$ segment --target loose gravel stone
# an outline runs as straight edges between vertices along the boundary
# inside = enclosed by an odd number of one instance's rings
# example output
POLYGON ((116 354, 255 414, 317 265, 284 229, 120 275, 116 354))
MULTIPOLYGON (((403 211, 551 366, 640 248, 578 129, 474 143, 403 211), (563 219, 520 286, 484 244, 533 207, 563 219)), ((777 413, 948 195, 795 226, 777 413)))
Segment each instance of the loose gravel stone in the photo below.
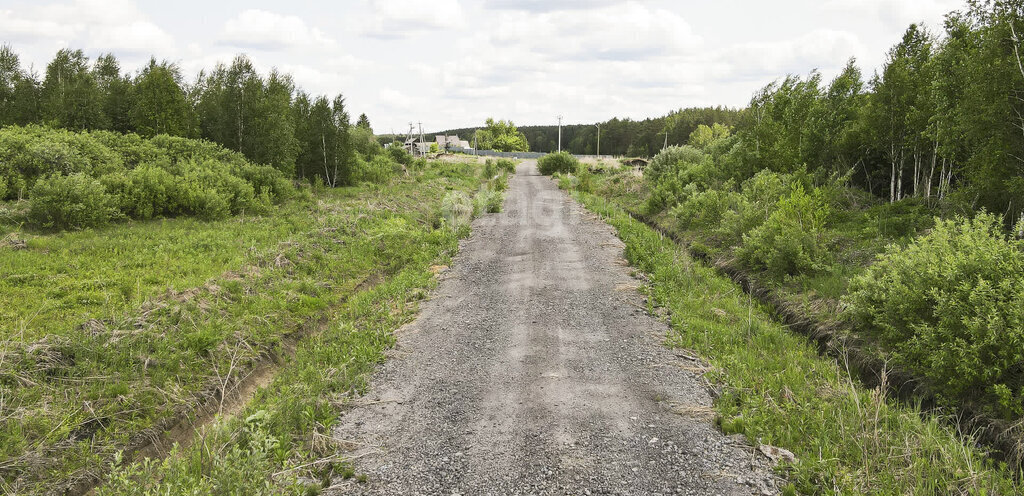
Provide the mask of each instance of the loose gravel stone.
POLYGON ((765 459, 746 444, 729 439, 714 428, 708 415, 673 413, 707 411, 712 400, 700 377, 690 371, 693 362, 660 345, 668 326, 645 312, 646 302, 636 289, 644 282, 632 276, 623 258, 623 245, 609 226, 574 202, 528 161, 520 165, 507 193, 504 212, 476 219, 472 234, 413 323, 398 331, 398 344, 371 382, 370 393, 344 414, 334 436, 351 450, 357 473, 367 475, 367 483, 337 479, 328 494, 455 494, 478 495, 533 494, 776 494, 778 484, 765 459))

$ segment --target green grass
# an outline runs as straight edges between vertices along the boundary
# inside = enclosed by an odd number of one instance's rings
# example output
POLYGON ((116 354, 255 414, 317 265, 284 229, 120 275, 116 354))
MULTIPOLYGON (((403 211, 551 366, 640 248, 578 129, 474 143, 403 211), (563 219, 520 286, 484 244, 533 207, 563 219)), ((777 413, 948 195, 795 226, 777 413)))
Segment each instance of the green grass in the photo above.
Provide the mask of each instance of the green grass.
POLYGON ((424 232, 418 252, 397 273, 370 289, 357 293, 338 309, 336 315, 324 330, 301 343, 293 358, 241 413, 214 423, 194 446, 177 450, 161 461, 147 460, 115 466, 110 478, 98 492, 101 496, 128 493, 152 495, 220 494, 314 494, 334 480, 341 478, 365 482, 365 475, 357 474, 330 436, 339 415, 339 406, 365 392, 369 375, 384 358, 383 352, 394 344, 393 330, 414 319, 419 302, 436 283, 432 267, 449 263, 458 247, 458 238, 469 234, 464 225, 446 222, 443 228, 424 232))
POLYGON ((820 355, 808 340, 791 332, 773 320, 768 310, 745 294, 736 284, 689 256, 685 249, 629 216, 615 201, 578 191, 574 195, 618 230, 619 237, 625 242, 627 260, 649 275, 651 303, 668 309, 672 328, 666 344, 695 351, 712 365, 710 379, 722 389, 715 403, 719 424, 726 433, 742 433, 752 441, 790 449, 797 457, 797 462, 780 469, 790 482, 785 492, 809 494, 1019 494, 1021 488, 1009 469, 990 460, 969 436, 954 431, 948 423, 885 397, 885 388, 867 389, 855 382, 843 365, 820 355))
MULTIPOLYGON (((137 444, 141 432, 156 432, 204 399, 218 397, 220 387, 233 382, 270 356, 280 361, 289 357, 289 338, 316 337, 326 319, 362 300, 352 295, 382 281, 397 279, 428 259, 444 258, 453 250, 455 233, 441 227, 439 204, 448 191, 474 191, 481 185, 474 165, 437 165, 384 185, 370 185, 320 192, 310 201, 287 205, 266 216, 206 223, 181 219, 122 225, 98 231, 27 236, 28 250, 0 249, 2 274, 28 274, 33 286, 3 285, 0 296, 5 303, 0 349, 0 490, 19 493, 41 492, 61 481, 92 480, 120 450, 137 444)), ((331 354, 334 363, 344 364, 346 355, 331 354)), ((318 365, 317 374, 329 370, 318 365)))

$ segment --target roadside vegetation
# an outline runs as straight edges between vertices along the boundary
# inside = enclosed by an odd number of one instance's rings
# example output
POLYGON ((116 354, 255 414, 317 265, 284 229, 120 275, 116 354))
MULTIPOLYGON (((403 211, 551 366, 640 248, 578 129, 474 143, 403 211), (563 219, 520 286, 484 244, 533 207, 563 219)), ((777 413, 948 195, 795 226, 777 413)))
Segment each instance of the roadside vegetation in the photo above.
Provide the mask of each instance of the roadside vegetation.
MULTIPOLYGON (((758 91, 736 125, 699 125, 685 145, 665 147, 642 169, 581 167, 556 173, 560 184, 606 209, 621 209, 682 243, 689 252, 737 281, 839 362, 838 380, 821 368, 797 377, 757 356, 761 348, 799 364, 785 348, 744 335, 750 352, 704 343, 752 325, 748 319, 717 325, 728 314, 692 321, 698 310, 683 306, 689 297, 708 307, 728 310, 717 302, 703 302, 691 292, 673 307, 674 293, 660 296, 683 340, 719 366, 725 391, 719 402, 723 429, 783 441, 782 446, 818 460, 823 465, 798 469, 793 480, 803 493, 835 486, 857 492, 1014 493, 999 480, 1020 470, 1024 398, 1024 201, 1019 158, 1004 152, 1024 145, 1016 121, 1020 100, 1004 97, 1024 90, 1015 49, 1004 42, 1022 23, 1024 11, 1004 4, 972 4, 966 11, 949 14, 941 39, 913 24, 890 53, 882 70, 866 84, 853 61, 827 86, 816 72, 805 78, 789 76, 758 91), (955 472, 943 474, 940 465, 996 468, 992 461, 976 465, 986 451, 1009 464, 979 486, 969 470, 961 473, 971 484, 961 485, 955 472), (908 445, 885 444, 878 429, 857 430, 854 413, 868 412, 908 445), (810 428, 798 419, 825 412, 835 416, 835 425, 810 428), (878 388, 868 393, 853 384, 838 388, 848 374, 878 388), (878 459, 908 461, 905 472, 876 465, 878 459), (755 387, 742 371, 753 364, 763 377, 755 387), (966 458, 953 462, 935 453, 959 450, 966 458), (882 450, 868 457, 865 441, 882 450), (917 421, 919 404, 927 407, 923 422, 917 421), (944 481, 935 486, 918 486, 920 480, 944 481), (767 398, 779 405, 752 408, 767 398), (835 446, 819 451, 822 438, 835 446), (903 399, 899 407, 887 395, 903 399)), ((658 276, 663 268, 639 261, 658 286, 674 284, 658 276)))
POLYGON ((668 346, 691 350, 711 364, 706 375, 719 390, 715 405, 718 426, 727 434, 743 434, 754 443, 785 448, 795 454, 795 460, 782 462, 780 471, 790 481, 783 494, 1018 494, 1021 488, 1011 469, 990 459, 970 435, 964 435, 949 423, 887 397, 885 384, 871 390, 850 379, 849 364, 820 356, 813 343, 776 322, 772 310, 747 296, 737 284, 689 255, 685 248, 629 215, 616 201, 576 190, 575 197, 613 226, 625 243, 627 260, 648 276, 650 305, 667 309, 672 330, 667 337, 668 346))
MULTIPOLYGON (((357 173, 364 181, 346 188, 285 184, 291 200, 213 220, 185 216, 133 222, 71 232, 53 232, 22 225, 20 203, 8 203, 2 222, 6 233, 0 252, 2 298, 0 352, 0 488, 17 494, 86 487, 102 480, 113 462, 120 477, 146 485, 138 471, 162 466, 161 458, 135 463, 136 452, 159 455, 150 441, 228 407, 253 373, 274 370, 273 393, 258 393, 255 406, 206 430, 206 450, 218 439, 224 451, 181 451, 179 466, 197 470, 181 480, 162 474, 153 484, 165 480, 181 494, 234 488, 247 493, 254 483, 273 493, 280 484, 272 473, 323 455, 322 437, 344 398, 359 392, 363 378, 390 342, 390 330, 407 319, 432 282, 431 266, 443 263, 457 248, 456 239, 468 233, 468 225, 450 226, 445 220, 445 196, 490 191, 487 206, 501 205, 494 178, 482 179, 481 167, 465 163, 405 167, 389 159, 370 173, 357 173), (252 478, 260 467, 269 467, 260 482, 252 478)), ((180 145, 207 147, 247 164, 239 155, 208 143, 177 139, 180 145)), ((287 472, 305 477, 320 465, 287 472)), ((88 141, 93 136, 59 132, 61 136, 88 141)), ((191 440, 190 429, 185 436, 167 441, 191 440)), ((121 136, 143 145, 150 141, 121 136)))
MULTIPOLYGON (((73 131, 105 131, 151 138, 163 135, 179 138, 202 139, 236 152, 252 163, 275 168, 288 179, 320 180, 328 186, 354 185, 359 162, 373 163, 380 150, 364 113, 353 126, 343 96, 310 95, 296 86, 290 76, 275 70, 262 76, 244 54, 200 73, 195 80, 186 82, 177 64, 153 59, 133 75, 123 72, 118 60, 109 53, 91 61, 81 50, 59 49, 41 76, 25 66, 8 44, 0 46, 0 127, 12 125, 26 126, 34 124, 73 131)), ((42 147, 36 160, 58 162, 43 173, 57 173, 64 149, 42 147)), ((7 177, 0 178, 0 198, 25 197, 29 192, 16 183, 3 184, 7 177)), ((178 152, 170 150, 173 162, 178 152)), ((403 164, 411 164, 411 156, 403 164)))

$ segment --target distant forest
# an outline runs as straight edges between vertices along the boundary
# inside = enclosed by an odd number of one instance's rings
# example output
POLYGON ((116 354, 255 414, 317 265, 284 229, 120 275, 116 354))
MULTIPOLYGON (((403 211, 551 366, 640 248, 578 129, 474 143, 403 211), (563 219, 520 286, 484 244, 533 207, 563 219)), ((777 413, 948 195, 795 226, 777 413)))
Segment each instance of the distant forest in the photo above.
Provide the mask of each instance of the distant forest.
MULTIPOLYGON (((693 131, 701 124, 709 126, 715 123, 731 126, 739 122, 741 110, 718 106, 714 107, 681 109, 660 117, 641 120, 621 119, 616 118, 600 123, 600 152, 605 155, 652 156, 662 149, 666 142, 665 131, 668 130, 667 145, 685 144, 693 131)), ((593 124, 562 125, 562 149, 574 154, 597 154, 597 126, 593 124)), ((531 151, 540 152, 556 151, 558 143, 558 125, 545 125, 541 126, 522 126, 518 128, 527 138, 531 151)), ((431 137, 436 134, 456 135, 472 143, 473 134, 477 128, 461 128, 426 134, 431 137)))

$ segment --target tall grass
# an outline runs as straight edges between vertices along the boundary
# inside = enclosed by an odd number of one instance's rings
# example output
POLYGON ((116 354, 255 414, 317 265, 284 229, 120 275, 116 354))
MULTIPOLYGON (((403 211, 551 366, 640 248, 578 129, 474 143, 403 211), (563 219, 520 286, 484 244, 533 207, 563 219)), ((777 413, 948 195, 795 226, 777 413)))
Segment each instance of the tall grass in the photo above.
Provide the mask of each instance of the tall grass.
MULTIPOLYGON (((385 184, 325 190, 308 202, 291 202, 260 218, 237 218, 208 223, 185 218, 115 226, 105 230, 35 235, 20 233, 26 240, 23 249, 0 247, 0 294, 8 304, 0 308, 4 324, 0 332, 0 475, 4 490, 20 494, 45 492, 61 481, 84 482, 100 471, 118 450, 134 446, 151 434, 159 436, 166 423, 228 391, 248 372, 271 356, 285 356, 289 340, 317 333, 321 319, 336 314, 341 300, 376 283, 451 252, 453 232, 438 227, 442 197, 450 191, 473 191, 479 186, 476 169, 438 164, 412 176, 385 184)), ((251 425, 274 425, 275 420, 254 418, 251 425)), ((277 435, 281 446, 292 447, 291 440, 277 435)))
POLYGON ((685 250, 633 218, 606 198, 576 191, 575 196, 614 227, 626 245, 625 256, 637 269, 649 274, 651 303, 668 309, 672 328, 666 344, 695 351, 713 366, 708 378, 722 390, 715 404, 719 424, 726 433, 741 433, 753 442, 783 447, 797 455, 797 460, 781 469, 791 482, 786 493, 825 494, 1019 494, 1021 487, 1011 471, 987 457, 970 438, 934 416, 925 416, 886 397, 884 387, 868 390, 853 380, 843 365, 820 355, 807 339, 792 333, 772 319, 770 311, 748 297, 736 284, 689 257, 685 250))

